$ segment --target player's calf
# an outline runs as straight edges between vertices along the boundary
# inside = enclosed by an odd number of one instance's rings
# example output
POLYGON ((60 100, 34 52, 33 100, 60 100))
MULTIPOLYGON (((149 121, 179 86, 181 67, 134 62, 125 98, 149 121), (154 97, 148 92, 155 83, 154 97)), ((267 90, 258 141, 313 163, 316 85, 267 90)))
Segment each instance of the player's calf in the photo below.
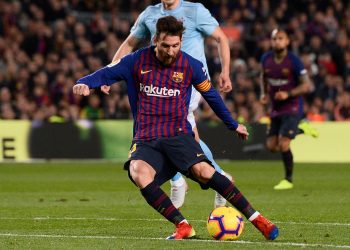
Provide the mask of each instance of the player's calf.
MULTIPOLYGON (((215 208, 220 207, 221 207, 225 206, 227 201, 226 200, 226 199, 217 192, 215 192, 215 196, 214 205, 215 208)), ((223 171, 222 170, 221 174, 228 178, 232 183, 233 181, 233 177, 229 174, 223 171)))

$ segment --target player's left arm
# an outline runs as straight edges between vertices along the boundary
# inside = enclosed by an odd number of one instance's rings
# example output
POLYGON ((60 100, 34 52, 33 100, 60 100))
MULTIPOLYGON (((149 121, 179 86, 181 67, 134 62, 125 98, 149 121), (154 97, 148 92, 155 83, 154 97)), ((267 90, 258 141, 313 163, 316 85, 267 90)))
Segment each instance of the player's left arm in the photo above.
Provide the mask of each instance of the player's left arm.
POLYGON ((241 124, 234 120, 230 112, 225 105, 220 95, 212 85, 207 76, 202 64, 198 61, 194 61, 192 69, 192 84, 201 94, 207 102, 217 116, 223 121, 227 128, 236 132, 239 137, 245 140, 247 139, 249 134, 245 126, 241 124))
POLYGON ((313 85, 308 75, 308 73, 300 59, 293 55, 292 58, 294 65, 294 75, 295 73, 297 78, 298 76, 298 83, 299 83, 295 88, 291 89, 288 91, 280 91, 276 93, 275 98, 277 100, 285 100, 289 98, 292 98, 306 94, 311 92, 313 88, 313 85))
POLYGON ((233 119, 231 113, 227 108, 224 103, 220 95, 217 91, 212 85, 208 79, 207 79, 197 85, 194 85, 194 86, 198 92, 199 91, 204 98, 217 116, 222 120, 229 130, 234 130, 240 138, 244 140, 248 139, 249 134, 245 126, 241 124, 237 124, 239 123, 233 119))
POLYGON ((308 74, 306 73, 299 76, 299 82, 300 84, 295 88, 294 88, 290 91, 289 92, 289 96, 294 97, 294 96, 298 96, 310 93, 312 91, 313 87, 313 85, 308 74))
POLYGON ((231 91, 232 89, 232 83, 230 79, 230 49, 228 39, 220 27, 217 27, 211 36, 217 41, 217 45, 219 53, 219 55, 221 63, 221 67, 222 69, 220 74, 219 83, 220 91, 227 92, 231 91))
POLYGON ((201 4, 197 4, 196 19, 196 25, 198 30, 205 36, 211 36, 217 41, 217 45, 222 69, 219 80, 219 86, 221 91, 228 92, 232 90, 232 84, 229 76, 230 72, 230 51, 228 39, 220 27, 217 21, 211 14, 208 9, 201 4))

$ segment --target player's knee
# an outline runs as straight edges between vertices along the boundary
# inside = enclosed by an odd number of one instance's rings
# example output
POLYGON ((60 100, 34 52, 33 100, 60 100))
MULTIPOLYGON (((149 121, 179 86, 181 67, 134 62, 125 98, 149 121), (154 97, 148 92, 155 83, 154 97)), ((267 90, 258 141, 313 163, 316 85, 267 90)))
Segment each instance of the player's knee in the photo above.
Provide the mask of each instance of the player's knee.
POLYGON ((205 183, 211 179, 215 171, 216 170, 212 167, 206 162, 201 162, 196 164, 191 168, 191 170, 193 175, 200 181, 205 183))
POLYGON ((266 145, 267 149, 273 152, 275 152, 279 151, 279 147, 275 142, 271 141, 267 141, 266 145))
POLYGON ((130 162, 129 170, 130 176, 134 182, 136 182, 136 178, 137 180, 139 176, 139 168, 137 162, 133 161, 130 162))
POLYGON ((289 150, 290 148, 290 143, 284 142, 286 143, 281 143, 280 146, 280 150, 281 152, 285 152, 289 150))
POLYGON ((139 186, 143 186, 146 179, 149 179, 150 175, 148 170, 146 166, 144 166, 141 162, 136 160, 132 160, 130 163, 130 167, 129 170, 130 176, 135 183, 139 186))
POLYGON ((281 152, 285 152, 289 150, 290 148, 290 139, 284 139, 284 138, 280 140, 279 143, 279 147, 281 152))

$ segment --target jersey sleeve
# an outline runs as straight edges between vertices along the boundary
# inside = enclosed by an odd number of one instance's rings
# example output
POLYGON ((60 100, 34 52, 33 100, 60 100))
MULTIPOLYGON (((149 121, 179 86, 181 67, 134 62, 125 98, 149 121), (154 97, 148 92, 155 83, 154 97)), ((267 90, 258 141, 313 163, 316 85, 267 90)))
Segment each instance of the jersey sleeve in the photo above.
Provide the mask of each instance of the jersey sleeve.
POLYGON ((307 71, 304 66, 302 62, 296 55, 292 55, 292 59, 294 67, 294 71, 297 76, 299 76, 307 74, 307 71))
POLYGON ((212 34, 219 25, 217 21, 211 14, 208 9, 203 6, 202 4, 198 4, 197 11, 196 22, 196 26, 199 31, 207 36, 212 34))
POLYGON ((148 8, 142 12, 139 16, 131 29, 130 34, 139 39, 144 39, 148 37, 149 33, 149 31, 147 27, 145 22, 148 10, 148 8))
POLYGON ((192 84, 196 89, 204 98, 215 113, 224 123, 228 129, 233 130, 237 130, 238 124, 232 117, 230 112, 225 105, 221 97, 217 91, 212 85, 208 78, 207 73, 202 63, 198 61, 193 61, 192 66, 192 84))
POLYGON ((89 75, 83 77, 78 80, 76 84, 85 84, 89 86, 89 88, 95 88, 99 87, 103 85, 110 85, 119 81, 124 80, 128 80, 132 75, 131 68, 132 70, 133 53, 124 57, 118 62, 108 65, 100 69, 89 75))
POLYGON ((307 71, 304 66, 300 59, 294 54, 292 53, 291 52, 290 57, 292 62, 293 68, 293 74, 297 84, 300 84, 300 80, 299 82, 300 77, 306 75, 307 73, 307 71))

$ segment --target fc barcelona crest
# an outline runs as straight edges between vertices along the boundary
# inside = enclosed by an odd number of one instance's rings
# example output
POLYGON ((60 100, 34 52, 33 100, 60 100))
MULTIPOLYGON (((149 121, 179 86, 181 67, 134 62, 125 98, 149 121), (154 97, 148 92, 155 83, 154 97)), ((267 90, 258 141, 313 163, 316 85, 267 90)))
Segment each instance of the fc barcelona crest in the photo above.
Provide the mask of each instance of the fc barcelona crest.
POLYGON ((173 81, 177 83, 179 83, 183 81, 183 73, 181 72, 174 72, 172 78, 173 81))
POLYGON ((289 69, 287 68, 283 68, 282 71, 283 76, 288 76, 289 74, 289 69))

